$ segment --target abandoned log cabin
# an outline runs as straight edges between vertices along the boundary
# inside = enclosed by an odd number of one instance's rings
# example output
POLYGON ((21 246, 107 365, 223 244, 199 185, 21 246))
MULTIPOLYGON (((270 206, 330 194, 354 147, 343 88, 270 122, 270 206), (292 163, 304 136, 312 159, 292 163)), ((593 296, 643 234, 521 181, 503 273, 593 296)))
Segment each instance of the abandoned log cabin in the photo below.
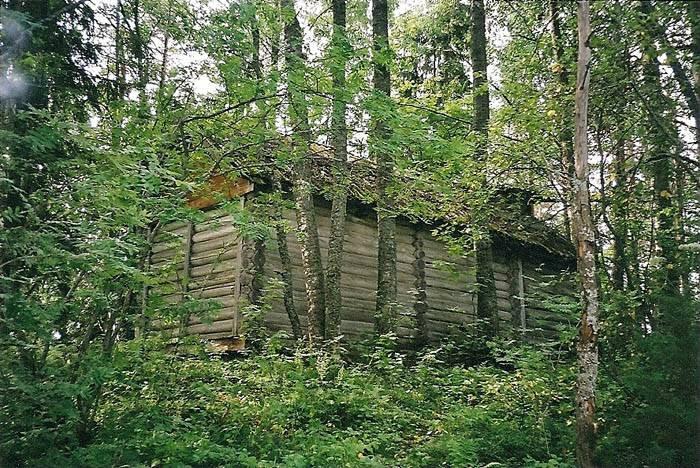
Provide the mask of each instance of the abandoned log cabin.
MULTIPOLYGON (((266 328, 291 332, 291 323, 280 291, 283 268, 274 228, 263 229, 264 237, 239 235, 241 210, 260 213, 260 209, 250 208, 274 191, 267 180, 250 177, 226 178, 218 175, 211 180, 206 193, 189 199, 189 206, 202 211, 197 221, 176 221, 163 225, 156 234, 150 262, 153 269, 165 271, 166 280, 151 289, 174 312, 174 320, 151 323, 150 328, 173 336, 198 335, 207 340, 240 343, 245 335, 245 305, 262 302, 266 304, 261 313, 266 328), (187 306, 186 298, 201 299, 214 310, 206 314, 187 306), (221 200, 228 200, 222 209, 221 200)), ((548 337, 558 334, 563 324, 575 325, 575 314, 568 314, 560 304, 573 301, 567 273, 573 270, 573 248, 568 241, 534 217, 532 208, 518 192, 503 192, 505 204, 512 207, 508 216, 501 216, 490 228, 493 244, 493 266, 497 296, 498 328, 548 337)), ((473 252, 459 252, 432 234, 440 220, 423 221, 399 216, 396 233, 399 318, 396 334, 403 339, 437 340, 476 320, 475 262, 473 252)), ((368 188, 354 182, 350 185, 341 282, 342 309, 341 333, 345 339, 358 339, 372 334, 377 280, 377 232, 375 212, 364 196, 368 188)), ((302 327, 306 327, 306 293, 294 211, 291 204, 281 210, 282 219, 289 227, 286 235, 292 270, 293 299, 302 327)), ((323 261, 328 247, 330 203, 322 194, 322 187, 317 187, 316 206, 318 227, 323 261)), ((320 186, 331 180, 327 165, 316 162, 317 182, 320 186)), ((353 180, 367 180, 366 175, 354 174, 353 180)))

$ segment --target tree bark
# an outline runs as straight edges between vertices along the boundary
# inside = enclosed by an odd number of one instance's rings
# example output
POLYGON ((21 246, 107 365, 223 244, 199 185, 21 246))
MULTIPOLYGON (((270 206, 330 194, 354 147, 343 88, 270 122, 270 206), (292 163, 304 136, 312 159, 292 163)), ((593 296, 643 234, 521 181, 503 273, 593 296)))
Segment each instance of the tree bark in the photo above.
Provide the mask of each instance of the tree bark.
POLYGON ((576 238, 577 256, 577 266, 581 290, 582 310, 579 338, 577 345, 578 371, 576 393, 576 452, 578 465, 582 467, 594 467, 595 433, 595 400, 598 365, 598 348, 597 344, 599 307, 594 226, 591 211, 588 180, 589 174, 587 132, 587 119, 590 76, 591 52, 589 41, 591 31, 589 4, 587 0, 578 0, 578 55, 574 121, 575 125, 574 140, 574 154, 575 176, 572 184, 574 191, 572 210, 572 228, 576 238))
POLYGON ((346 22, 346 0, 332 0, 333 20, 333 34, 331 48, 331 72, 333 84, 333 104, 331 120, 331 142, 334 154, 333 173, 332 202, 330 220, 331 225, 327 260, 326 281, 326 304, 327 308, 326 327, 326 338, 334 338, 340 332, 342 300, 341 293, 341 277, 346 216, 348 175, 347 158, 347 143, 348 133, 346 121, 346 105, 344 90, 346 82, 347 42, 345 34, 346 22))
MULTIPOLYGON (((565 63, 562 33, 560 24, 559 9, 560 0, 550 0, 550 33, 555 60, 557 65, 556 72, 558 88, 554 99, 564 101, 571 90, 570 75, 565 63)), ((567 185, 574 177, 574 154, 572 129, 573 125, 569 112, 570 107, 566 106, 559 119, 559 130, 558 134, 560 155, 561 159, 564 193, 572 193, 571 187, 567 185)), ((571 228, 571 199, 562 200, 566 206, 566 225, 567 233, 574 243, 575 241, 571 228)))
POLYGON ((310 159, 311 136, 306 98, 298 89, 305 84, 305 57, 303 51, 302 30, 295 11, 293 0, 282 0, 283 15, 288 19, 284 28, 286 47, 285 55, 287 79, 287 90, 290 119, 294 127, 293 146, 299 148, 294 170, 293 191, 295 200, 301 252, 308 308, 309 334, 311 341, 323 340, 325 328, 325 295, 324 276, 313 195, 312 174, 312 163, 310 159))
MULTIPOLYGON (((680 288, 680 274, 674 218, 673 196, 671 187, 673 154, 678 151, 679 139, 674 122, 666 122, 665 111, 669 105, 663 91, 658 59, 658 51, 654 43, 648 36, 640 42, 643 52, 642 64, 644 100, 659 100, 647 107, 648 143, 648 160, 651 165, 657 224, 657 243, 665 262, 655 272, 656 280, 662 290, 670 294, 676 294, 680 288)), ((642 17, 642 23, 647 30, 653 30, 654 25, 652 21, 653 5, 646 0, 640 3, 639 11, 642 17)))
MULTIPOLYGON (((370 148, 370 156, 376 161, 377 167, 376 181, 377 187, 378 259, 378 278, 375 320, 375 328, 378 334, 387 333, 394 328, 395 322, 397 291, 396 246, 395 234, 396 228, 396 219, 394 211, 393 195, 388 190, 393 179, 394 164, 392 150, 385 143, 389 139, 391 130, 385 118, 374 116, 372 130, 374 143, 370 148)), ((386 105, 390 105, 391 83, 389 66, 390 54, 388 32, 388 0, 373 0, 372 5, 373 49, 373 86, 378 99, 386 105)))
MULTIPOLYGON (((274 205, 272 214, 278 246, 278 251, 280 258, 282 269, 280 275, 283 287, 283 301, 292 329, 292 333, 295 340, 301 340, 302 334, 299 316, 295 306, 293 292, 293 272, 287 239, 287 233, 283 223, 283 218, 281 209, 278 205, 274 205)), ((277 176, 275 176, 274 185, 276 192, 282 197, 283 195, 282 186, 277 176)))
MULTIPOLYGON (((489 89, 487 67, 485 9, 483 0, 472 0, 471 8, 472 28, 472 35, 470 47, 474 90, 474 116, 472 128, 477 137, 475 157, 482 165, 482 173, 481 182, 485 189, 487 183, 486 176, 486 166, 488 158, 488 130, 490 117, 489 100, 489 89)), ((476 281, 478 289, 477 294, 477 314, 488 326, 488 332, 494 334, 498 331, 497 301, 495 281, 493 269, 493 255, 491 238, 487 226, 484 230, 483 236, 476 241, 476 281)))

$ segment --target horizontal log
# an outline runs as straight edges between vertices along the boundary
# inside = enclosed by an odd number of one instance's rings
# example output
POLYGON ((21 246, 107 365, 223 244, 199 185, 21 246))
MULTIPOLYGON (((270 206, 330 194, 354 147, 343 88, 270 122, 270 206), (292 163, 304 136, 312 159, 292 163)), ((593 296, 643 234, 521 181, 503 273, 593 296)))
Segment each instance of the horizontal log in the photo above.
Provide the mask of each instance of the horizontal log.
POLYGON ((215 228, 208 229, 197 233, 193 235, 192 239, 194 243, 203 242, 210 240, 225 237, 236 238, 238 235, 238 231, 234 226, 230 225, 224 225, 219 227, 215 228))
POLYGON ((466 268, 461 270, 459 267, 455 270, 450 269, 446 269, 442 266, 434 265, 429 262, 425 266, 425 277, 428 278, 440 281, 449 281, 449 282, 466 284, 470 281, 474 281, 474 271, 466 268))
POLYGON ((499 309, 507 311, 511 310, 512 306, 510 300, 506 299, 498 298, 498 296, 496 300, 497 308, 499 309))
POLYGON ((446 323, 462 324, 469 323, 474 321, 474 315, 465 313, 441 310, 429 309, 426 313, 427 320, 432 321, 438 321, 446 323))
POLYGON ((196 278, 210 275, 222 272, 234 273, 238 265, 237 261, 232 259, 215 262, 217 261, 190 268, 190 278, 196 278))
POLYGON ((224 216, 229 216, 227 212, 224 210, 220 208, 205 211, 201 211, 202 215, 202 218, 206 221, 220 218, 224 216))
POLYGON ((237 276, 231 272, 222 272, 220 273, 212 274, 205 277, 201 277, 190 281, 189 286, 190 291, 194 292, 225 284, 234 285, 236 282, 237 276))
POLYGON ((194 254, 191 259, 191 266, 194 267, 220 263, 227 260, 231 260, 237 258, 238 254, 238 249, 230 249, 223 251, 215 250, 208 252, 204 252, 195 256, 194 254))
POLYGON ((187 230, 188 221, 174 221, 161 226, 158 230, 158 233, 169 233, 177 231, 181 231, 183 232, 187 230))
POLYGON ((497 298, 505 299, 510 301, 512 298, 513 297, 511 293, 510 292, 499 289, 498 290, 497 288, 496 293, 497 298))
POLYGON ((495 285, 496 289, 501 291, 510 292, 511 288, 511 284, 510 283, 499 280, 495 280, 495 285))
POLYGON ((426 291, 427 303, 442 302, 446 304, 457 305, 472 305, 476 300, 476 296, 471 293, 460 291, 456 291, 439 288, 428 288, 426 291))
POLYGON ((452 282, 440 281, 433 278, 426 278, 426 289, 429 295, 431 290, 441 290, 448 291, 452 294, 467 294, 471 293, 471 288, 474 288, 474 286, 467 283, 461 283, 463 284, 452 282))
POLYGON ((195 291, 191 293, 194 298, 201 299, 207 299, 225 296, 232 296, 234 293, 235 284, 232 283, 225 286, 221 286, 213 288, 195 291))
POLYGON ((231 215, 220 213, 215 214, 217 215, 207 218, 203 221, 194 225, 194 230, 195 234, 219 228, 223 226, 232 226, 233 222, 233 218, 231 215))
POLYGON ((205 316, 209 319, 205 321, 202 316, 192 315, 188 323, 190 325, 194 325, 208 322, 213 322, 225 320, 234 319, 238 313, 236 307, 227 307, 229 308, 224 308, 212 311, 205 316))
POLYGON ((495 280, 504 282, 510 285, 511 279, 509 274, 501 273, 503 272, 494 271, 494 278, 495 280))
POLYGON ((500 310, 498 310, 498 319, 507 322, 512 322, 512 317, 511 313, 506 311, 500 310))
MULTIPOLYGON (((271 325, 278 325, 287 326, 291 328, 291 323, 288 316, 285 312, 275 312, 271 311, 264 315, 264 323, 271 325)), ((308 323, 305 317, 300 317, 300 322, 303 330, 306 328, 308 323)), ((247 319, 243 318, 244 322, 247 319)))
POLYGON ((437 321, 435 320, 429 320, 426 327, 430 338, 438 338, 442 336, 448 336, 454 334, 459 328, 458 324, 437 321))
POLYGON ((215 250, 223 251, 236 248, 239 243, 239 238, 225 238, 223 237, 210 240, 205 242, 195 243, 192 246, 192 257, 199 253, 201 257, 203 252, 207 252, 215 250))
POLYGON ((158 286, 164 286, 170 283, 176 283, 184 280, 185 274, 183 269, 165 268, 164 269, 153 271, 158 274, 158 286))
MULTIPOLYGON (((211 341, 218 340, 226 338, 231 338, 236 336, 238 334, 227 331, 228 332, 206 333, 200 333, 199 335, 201 339, 211 341)), ((238 349, 240 348, 235 348, 238 349)))
POLYGON ((361 321, 347 320, 341 320, 341 325, 340 329, 342 334, 354 333, 358 333, 362 334, 367 333, 374 333, 374 325, 375 324, 361 321))
POLYGON ((189 334, 214 333, 220 332, 229 331, 233 334, 234 319, 227 319, 213 322, 209 324, 203 323, 193 325, 186 327, 186 333, 189 334))
POLYGON ((184 242, 182 238, 175 238, 175 239, 154 243, 151 249, 152 258, 157 255, 163 252, 173 251, 173 252, 177 249, 184 249, 184 242))

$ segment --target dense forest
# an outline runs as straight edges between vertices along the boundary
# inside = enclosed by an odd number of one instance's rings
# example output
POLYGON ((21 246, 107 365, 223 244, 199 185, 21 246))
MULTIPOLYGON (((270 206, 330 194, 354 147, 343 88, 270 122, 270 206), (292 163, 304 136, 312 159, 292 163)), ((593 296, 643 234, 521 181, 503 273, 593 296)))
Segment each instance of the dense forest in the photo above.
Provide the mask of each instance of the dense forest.
MULTIPOLYGON (((307 0, 0 0, 0 466, 295 466, 493 467, 700 466, 699 437, 700 195, 700 2, 648 0, 307 0), (223 347, 194 333, 165 333, 163 324, 210 323, 219 306, 189 292, 189 257, 179 302, 167 301, 162 290, 178 271, 178 259, 156 263, 163 226, 206 222, 207 212, 191 201, 208 196, 227 216, 228 228, 252 245, 274 244, 280 273, 271 279, 250 271, 254 293, 236 303, 236 346, 223 347), (415 282, 417 336, 402 336, 400 237, 406 219, 423 226, 454 253, 473 260, 475 318, 436 338, 420 332, 426 283, 415 282), (503 327, 493 254, 503 234, 536 242, 522 224, 503 218, 503 204, 517 205, 525 195, 539 227, 559 239, 572 264, 569 272, 547 280, 568 285, 547 314, 574 318, 554 325, 530 324, 522 298, 522 322, 503 327), (357 203, 371 207, 373 237, 357 238, 373 253, 376 282, 361 303, 371 303, 373 329, 349 340, 340 324, 353 305, 345 301, 349 239, 356 235, 350 218, 357 203), (246 205, 214 187, 212 180, 229 187, 244 176, 267 190, 246 205), (282 301, 290 331, 272 329, 264 324, 273 300, 282 301), (303 286, 303 315, 292 286, 303 286), (291 248, 299 250, 299 269, 292 271, 291 248), (327 208, 327 218, 318 217, 319 202, 327 208)), ((416 256, 414 265, 424 268, 429 259, 416 256)))

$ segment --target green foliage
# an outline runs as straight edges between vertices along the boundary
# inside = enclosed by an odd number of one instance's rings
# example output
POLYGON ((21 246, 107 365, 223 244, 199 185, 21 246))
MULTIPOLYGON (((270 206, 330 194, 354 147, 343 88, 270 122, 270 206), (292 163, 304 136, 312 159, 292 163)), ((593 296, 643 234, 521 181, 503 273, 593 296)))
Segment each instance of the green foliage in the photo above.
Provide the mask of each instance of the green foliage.
POLYGON ((626 334, 628 341, 622 345, 615 331, 621 325, 615 313, 606 320, 606 344, 618 344, 611 351, 619 354, 605 356, 600 402, 604 410, 601 427, 603 431, 599 452, 601 463, 609 465, 620 463, 626 466, 693 466, 696 457, 695 446, 698 435, 698 383, 700 376, 697 359, 700 333, 697 316, 698 302, 687 298, 673 297, 658 297, 658 305, 664 312, 663 321, 656 324, 654 333, 626 334))
MULTIPOLYGON (((111 366, 99 376, 104 387, 104 400, 95 416, 94 437, 87 446, 65 436, 74 419, 50 407, 45 410, 53 419, 35 422, 38 427, 20 438, 2 439, 0 460, 30 465, 79 466, 149 465, 154 466, 406 466, 480 466, 495 462, 511 467, 570 458, 573 434, 570 426, 572 411, 568 404, 571 369, 566 366, 553 367, 549 357, 531 348, 512 355, 513 373, 488 365, 467 368, 441 365, 436 359, 439 349, 422 355, 414 365, 407 365, 405 356, 379 347, 361 363, 347 363, 336 354, 299 348, 287 356, 271 352, 245 359, 224 360, 206 353, 206 349, 191 342, 185 354, 167 351, 163 342, 151 339, 133 341, 116 348, 111 366)), ((58 390, 47 386, 39 398, 59 404, 58 390)), ((3 425, 10 415, 3 414, 3 425)))

